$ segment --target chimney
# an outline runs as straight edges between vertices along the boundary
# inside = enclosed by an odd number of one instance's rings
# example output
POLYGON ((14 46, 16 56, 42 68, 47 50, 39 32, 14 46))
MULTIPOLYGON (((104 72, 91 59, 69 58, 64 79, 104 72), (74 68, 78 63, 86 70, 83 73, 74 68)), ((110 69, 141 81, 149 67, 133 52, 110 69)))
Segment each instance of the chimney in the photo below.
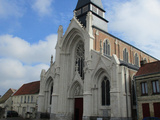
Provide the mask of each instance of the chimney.
POLYGON ((147 61, 146 60, 142 60, 141 62, 140 60, 141 67, 147 63, 147 61))

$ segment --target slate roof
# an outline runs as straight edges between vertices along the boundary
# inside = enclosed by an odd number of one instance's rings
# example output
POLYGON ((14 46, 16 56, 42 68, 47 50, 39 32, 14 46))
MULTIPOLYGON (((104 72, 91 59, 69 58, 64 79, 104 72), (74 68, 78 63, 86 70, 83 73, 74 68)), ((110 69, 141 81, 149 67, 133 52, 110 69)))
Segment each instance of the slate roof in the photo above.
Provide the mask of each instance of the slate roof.
POLYGON ((102 9, 104 12, 103 6, 101 0, 78 0, 77 7, 76 5, 76 10, 90 3, 91 3, 102 9))
POLYGON ((120 66, 125 66, 131 69, 138 71, 139 67, 130 63, 125 62, 121 60, 120 61, 120 66))
POLYGON ((136 74, 135 76, 137 77, 138 76, 146 75, 156 73, 160 73, 160 61, 156 61, 156 62, 147 63, 145 64, 141 67, 140 68, 136 74))
POLYGON ((0 98, 0 104, 5 102, 16 90, 11 88, 0 98))
POLYGON ((40 89, 40 81, 36 81, 34 82, 28 83, 21 86, 14 95, 15 96, 21 95, 32 94, 38 94, 40 89))

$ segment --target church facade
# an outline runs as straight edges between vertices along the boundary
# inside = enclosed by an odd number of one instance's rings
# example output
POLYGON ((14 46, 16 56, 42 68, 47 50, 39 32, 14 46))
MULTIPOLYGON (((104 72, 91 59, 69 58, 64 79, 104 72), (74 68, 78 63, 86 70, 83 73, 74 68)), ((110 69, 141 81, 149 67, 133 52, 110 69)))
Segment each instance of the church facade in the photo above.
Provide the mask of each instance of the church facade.
POLYGON ((140 65, 140 60, 145 60, 148 62, 156 61, 157 60, 153 57, 135 47, 112 35, 108 33, 107 26, 108 22, 105 18, 105 11, 103 8, 101 0, 78 0, 77 6, 76 6, 73 17, 66 32, 63 35, 63 26, 59 26, 58 31, 58 36, 57 40, 56 49, 55 62, 53 63, 52 57, 50 67, 47 71, 42 70, 41 74, 40 83, 40 90, 38 100, 38 117, 42 118, 45 116, 49 116, 50 120, 105 120, 112 119, 116 120, 123 119, 130 119, 136 117, 135 99, 134 94, 133 77, 137 71, 140 65))

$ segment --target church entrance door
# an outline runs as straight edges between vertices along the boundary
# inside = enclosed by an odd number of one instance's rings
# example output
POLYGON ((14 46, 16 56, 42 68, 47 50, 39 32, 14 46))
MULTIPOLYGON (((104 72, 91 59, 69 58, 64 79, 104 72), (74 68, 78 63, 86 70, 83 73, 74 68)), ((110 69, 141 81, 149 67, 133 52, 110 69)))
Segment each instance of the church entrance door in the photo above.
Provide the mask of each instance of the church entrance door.
POLYGON ((83 98, 75 98, 75 102, 74 111, 74 120, 82 120, 83 114, 83 98))

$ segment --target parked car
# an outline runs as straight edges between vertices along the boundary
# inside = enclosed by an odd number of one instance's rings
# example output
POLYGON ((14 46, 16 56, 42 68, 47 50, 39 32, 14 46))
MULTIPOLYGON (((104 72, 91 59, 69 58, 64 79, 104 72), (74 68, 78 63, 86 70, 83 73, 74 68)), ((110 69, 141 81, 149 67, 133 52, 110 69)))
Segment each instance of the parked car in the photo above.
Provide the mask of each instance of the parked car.
POLYGON ((15 111, 7 111, 7 117, 18 117, 18 113, 15 111))
POLYGON ((156 117, 147 117, 143 118, 143 120, 160 120, 160 118, 156 117))

